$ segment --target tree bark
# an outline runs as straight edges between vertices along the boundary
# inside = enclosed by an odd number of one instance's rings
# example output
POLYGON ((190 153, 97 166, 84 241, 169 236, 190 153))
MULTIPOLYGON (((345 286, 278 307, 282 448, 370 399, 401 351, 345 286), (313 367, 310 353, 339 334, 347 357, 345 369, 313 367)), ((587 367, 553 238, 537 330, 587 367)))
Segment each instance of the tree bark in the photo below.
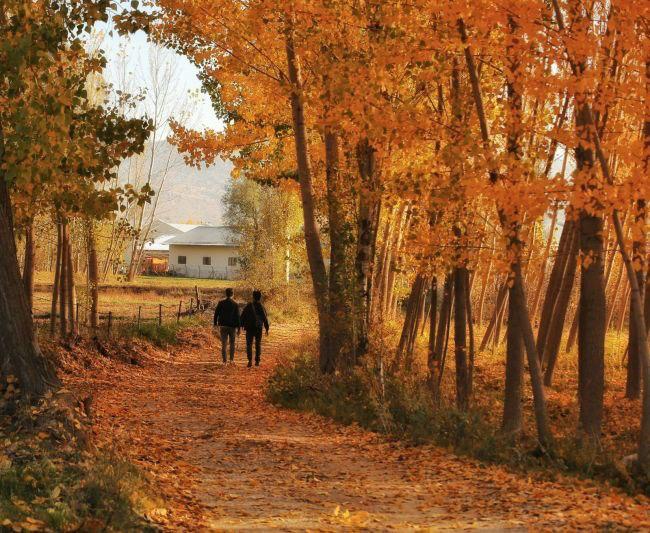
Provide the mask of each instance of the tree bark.
POLYGON ((566 269, 567 262, 571 253, 571 247, 575 232, 575 223, 571 220, 565 220, 561 234, 555 261, 552 268, 543 304, 537 338, 537 350, 540 357, 544 354, 550 326, 552 319, 556 301, 560 292, 566 269))
POLYGON ((377 234, 380 211, 380 202, 377 195, 378 175, 378 168, 375 149, 371 145, 368 139, 364 139, 357 144, 357 157, 360 176, 362 184, 359 196, 358 219, 358 237, 356 262, 357 278, 357 297, 358 339, 357 356, 363 356, 369 350, 369 331, 371 320, 374 268, 377 234))
MULTIPOLYGON (((35 336, 29 308, 22 284, 15 243, 12 210, 8 187, 4 174, 0 170, 0 248, 1 252, 0 257, 0 370, 4 376, 13 375, 18 378, 18 386, 24 398, 31 400, 41 396, 59 384, 54 368, 41 352, 35 336)), ((4 140, 2 127, 0 123, 0 164, 4 159, 4 140)))
POLYGON ((436 381, 437 369, 437 363, 435 346, 436 346, 437 311, 438 291, 438 285, 437 278, 435 275, 432 279, 430 288, 431 300, 431 308, 429 316, 429 332, 427 356, 427 365, 429 372, 429 380, 431 386, 436 381))
POLYGON ((26 226, 25 231, 25 249, 23 273, 23 285, 29 309, 33 314, 34 284, 35 258, 35 242, 33 232, 33 222, 31 219, 26 226))
POLYGON ((509 290, 506 360, 504 405, 502 424, 502 431, 507 434, 518 434, 522 428, 523 413, 522 396, 524 364, 524 348, 522 332, 522 327, 520 323, 518 310, 516 304, 515 288, 513 283, 509 290))
POLYGON ((550 251, 552 244, 557 220, 558 208, 554 207, 548 237, 542 258, 535 291, 532 302, 530 307, 531 311, 531 318, 535 321, 537 314, 542 291, 546 275, 548 259, 550 255, 550 251))
POLYGON ((566 262, 566 266, 559 292, 555 303, 542 358, 543 364, 545 366, 544 383, 547 386, 551 386, 555 366, 558 356, 565 324, 566 324, 566 314, 568 309, 574 282, 577 265, 576 257, 578 248, 578 235, 574 230, 568 251, 569 255, 566 262))
POLYGON ((51 306, 50 325, 50 333, 53 337, 56 331, 57 319, 57 307, 60 289, 61 268, 62 234, 62 228, 57 218, 56 226, 57 232, 56 262, 55 267, 54 281, 53 285, 51 306))
POLYGON ((67 258, 68 250, 67 242, 68 238, 68 228, 66 219, 61 219, 61 233, 62 237, 61 246, 61 264, 60 271, 59 294, 59 330, 61 338, 66 338, 68 333, 67 308, 67 300, 68 266, 69 263, 67 258))
MULTIPOLYGON (((547 448, 552 446, 552 435, 548 421, 546 401, 538 355, 536 351, 534 335, 530 320, 521 269, 521 247, 515 247, 515 258, 511 268, 514 278, 516 302, 516 308, 520 314, 522 329, 530 373, 538 437, 541 448, 547 448)), ((489 129, 482 98, 480 82, 472 52, 468 42, 468 38, 464 20, 458 19, 458 28, 464 48, 464 52, 474 100, 480 127, 482 142, 488 158, 489 168, 489 178, 491 183, 497 183, 501 178, 498 169, 492 159, 489 129)), ((497 204, 497 210, 501 224, 505 226, 507 222, 501 210, 497 204)))
POLYGON ((76 313, 76 297, 75 272, 73 264, 72 255, 73 249, 70 228, 70 224, 66 224, 67 232, 67 252, 66 256, 67 262, 67 267, 66 272, 67 276, 66 289, 66 304, 68 316, 69 334, 75 337, 78 333, 78 327, 76 313))
MULTIPOLYGON (((603 408, 604 382, 604 355, 606 312, 606 301, 604 281, 604 269, 603 220, 602 216, 582 209, 579 216, 580 251, 583 258, 581 269, 578 334, 578 394, 580 402, 580 422, 582 430, 590 439, 600 440, 603 408)), ((580 102, 576 114, 576 127, 580 141, 575 150, 577 172, 587 174, 592 172, 594 163, 593 151, 589 146, 592 142, 589 130, 589 111, 586 104, 580 102)))
POLYGON ((98 310, 99 302, 99 270, 94 225, 94 220, 87 220, 87 239, 88 271, 87 269, 90 303, 90 326, 94 337, 97 333, 99 322, 99 314, 98 310))
POLYGON ((325 134, 327 195, 330 235, 329 308, 331 355, 337 368, 341 365, 348 369, 352 367, 356 358, 354 351, 356 345, 353 332, 354 319, 353 314, 353 286, 351 286, 354 265, 349 265, 353 252, 352 222, 349 218, 349 211, 343 204, 343 198, 350 197, 350 191, 343 190, 343 183, 339 166, 339 140, 337 135, 328 129, 325 134))
POLYGON ((285 40, 289 80, 292 86, 290 96, 296 153, 303 211, 304 231, 306 247, 319 319, 319 358, 320 368, 323 373, 331 373, 336 369, 329 345, 328 317, 329 313, 327 274, 324 261, 320 236, 316 220, 315 195, 313 184, 304 107, 302 78, 299 58, 296 52, 294 38, 295 31, 291 22, 286 31, 285 40))
POLYGON ((467 349, 467 301, 466 297, 467 285, 467 280, 466 269, 462 267, 455 267, 454 272, 454 341, 456 372, 456 405, 459 410, 466 411, 469 406, 471 394, 471 385, 469 379, 469 369, 467 349))

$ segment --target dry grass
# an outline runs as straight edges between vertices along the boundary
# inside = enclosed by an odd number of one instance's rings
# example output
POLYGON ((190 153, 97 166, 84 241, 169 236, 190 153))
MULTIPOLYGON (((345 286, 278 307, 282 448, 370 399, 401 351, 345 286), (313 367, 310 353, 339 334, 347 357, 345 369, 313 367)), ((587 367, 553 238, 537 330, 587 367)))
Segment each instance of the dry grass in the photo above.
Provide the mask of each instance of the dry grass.
MULTIPOLYGON (((605 369, 605 388, 602 441, 603 454, 619 459, 636 451, 640 419, 640 401, 625 399, 626 366, 623 360, 627 344, 626 334, 611 329, 606 338, 605 369)), ((571 441, 579 436, 579 407, 577 395, 578 375, 577 348, 566 353, 566 337, 562 343, 552 387, 546 389, 549 414, 555 435, 560 439, 571 441)), ((505 343, 476 354, 474 380, 473 404, 483 412, 491 426, 499 428, 503 409, 503 394, 505 383, 505 343)), ((444 404, 453 405, 455 398, 455 375, 453 338, 451 337, 442 387, 444 404)), ((524 436, 533 436, 535 431, 532 396, 529 377, 526 372, 524 405, 525 421, 524 436)), ((426 358, 428 338, 426 334, 419 337, 415 358, 414 370, 423 380, 426 374, 426 358)), ((477 339, 481 338, 483 332, 479 329, 477 339)))

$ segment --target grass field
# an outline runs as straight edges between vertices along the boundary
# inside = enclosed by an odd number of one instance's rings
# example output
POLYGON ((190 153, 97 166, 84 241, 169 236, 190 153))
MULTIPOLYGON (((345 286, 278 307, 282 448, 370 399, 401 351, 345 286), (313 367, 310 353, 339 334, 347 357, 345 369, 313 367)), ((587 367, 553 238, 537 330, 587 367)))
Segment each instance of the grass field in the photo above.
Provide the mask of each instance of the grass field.
MULTIPOLYGON (((163 322, 173 321, 177 316, 179 311, 186 313, 192 305, 196 305, 196 287, 200 291, 202 300, 212 302, 222 297, 223 292, 228 286, 237 289, 237 282, 231 281, 198 279, 162 276, 138 276, 132 283, 118 277, 111 277, 101 284, 99 304, 100 321, 107 321, 109 312, 114 322, 136 322, 139 315, 142 322, 157 321, 161 312, 163 322)), ((37 319, 45 319, 50 312, 52 295, 53 273, 40 272, 35 275, 34 314, 37 319)), ((77 297, 79 304, 80 323, 85 323, 89 304, 85 277, 80 275, 77 280, 77 297)))

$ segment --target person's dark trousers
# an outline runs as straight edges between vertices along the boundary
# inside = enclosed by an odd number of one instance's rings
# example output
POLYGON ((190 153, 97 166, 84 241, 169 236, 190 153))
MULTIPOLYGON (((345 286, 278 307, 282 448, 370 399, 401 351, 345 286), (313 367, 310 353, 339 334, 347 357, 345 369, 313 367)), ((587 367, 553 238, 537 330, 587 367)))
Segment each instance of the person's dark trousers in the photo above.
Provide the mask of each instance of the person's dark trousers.
POLYGON ((252 349, 253 341, 255 341, 255 361, 256 365, 260 365, 261 352, 262 328, 254 330, 246 330, 246 348, 249 365, 251 365, 253 356, 252 349))
POLYGON ((229 342, 230 361, 234 360, 235 349, 235 345, 236 327, 231 327, 221 326, 220 331, 222 354, 223 362, 226 363, 227 361, 227 346, 229 342))

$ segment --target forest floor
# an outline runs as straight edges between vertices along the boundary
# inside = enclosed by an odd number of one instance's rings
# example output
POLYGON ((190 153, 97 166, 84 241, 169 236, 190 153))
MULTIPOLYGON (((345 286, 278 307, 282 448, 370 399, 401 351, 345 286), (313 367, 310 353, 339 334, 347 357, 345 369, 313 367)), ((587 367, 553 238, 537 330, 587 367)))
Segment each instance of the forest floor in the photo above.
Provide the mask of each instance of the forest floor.
POLYGON ((92 392, 96 436, 99 444, 112 447, 148 472, 167 507, 156 517, 167 530, 263 530, 267 529, 327 531, 350 528, 378 530, 459 529, 515 530, 564 528, 634 530, 650 528, 649 500, 642 496, 632 497, 602 484, 561 477, 555 482, 542 481, 492 465, 487 466, 432 446, 413 446, 353 427, 345 427, 315 415, 280 409, 265 401, 265 383, 274 365, 302 340, 303 330, 277 326, 265 341, 265 352, 261 368, 246 369, 241 338, 235 365, 221 366, 216 339, 203 328, 184 332, 181 345, 168 352, 160 351, 135 366, 113 361, 67 379, 74 389, 92 392))

